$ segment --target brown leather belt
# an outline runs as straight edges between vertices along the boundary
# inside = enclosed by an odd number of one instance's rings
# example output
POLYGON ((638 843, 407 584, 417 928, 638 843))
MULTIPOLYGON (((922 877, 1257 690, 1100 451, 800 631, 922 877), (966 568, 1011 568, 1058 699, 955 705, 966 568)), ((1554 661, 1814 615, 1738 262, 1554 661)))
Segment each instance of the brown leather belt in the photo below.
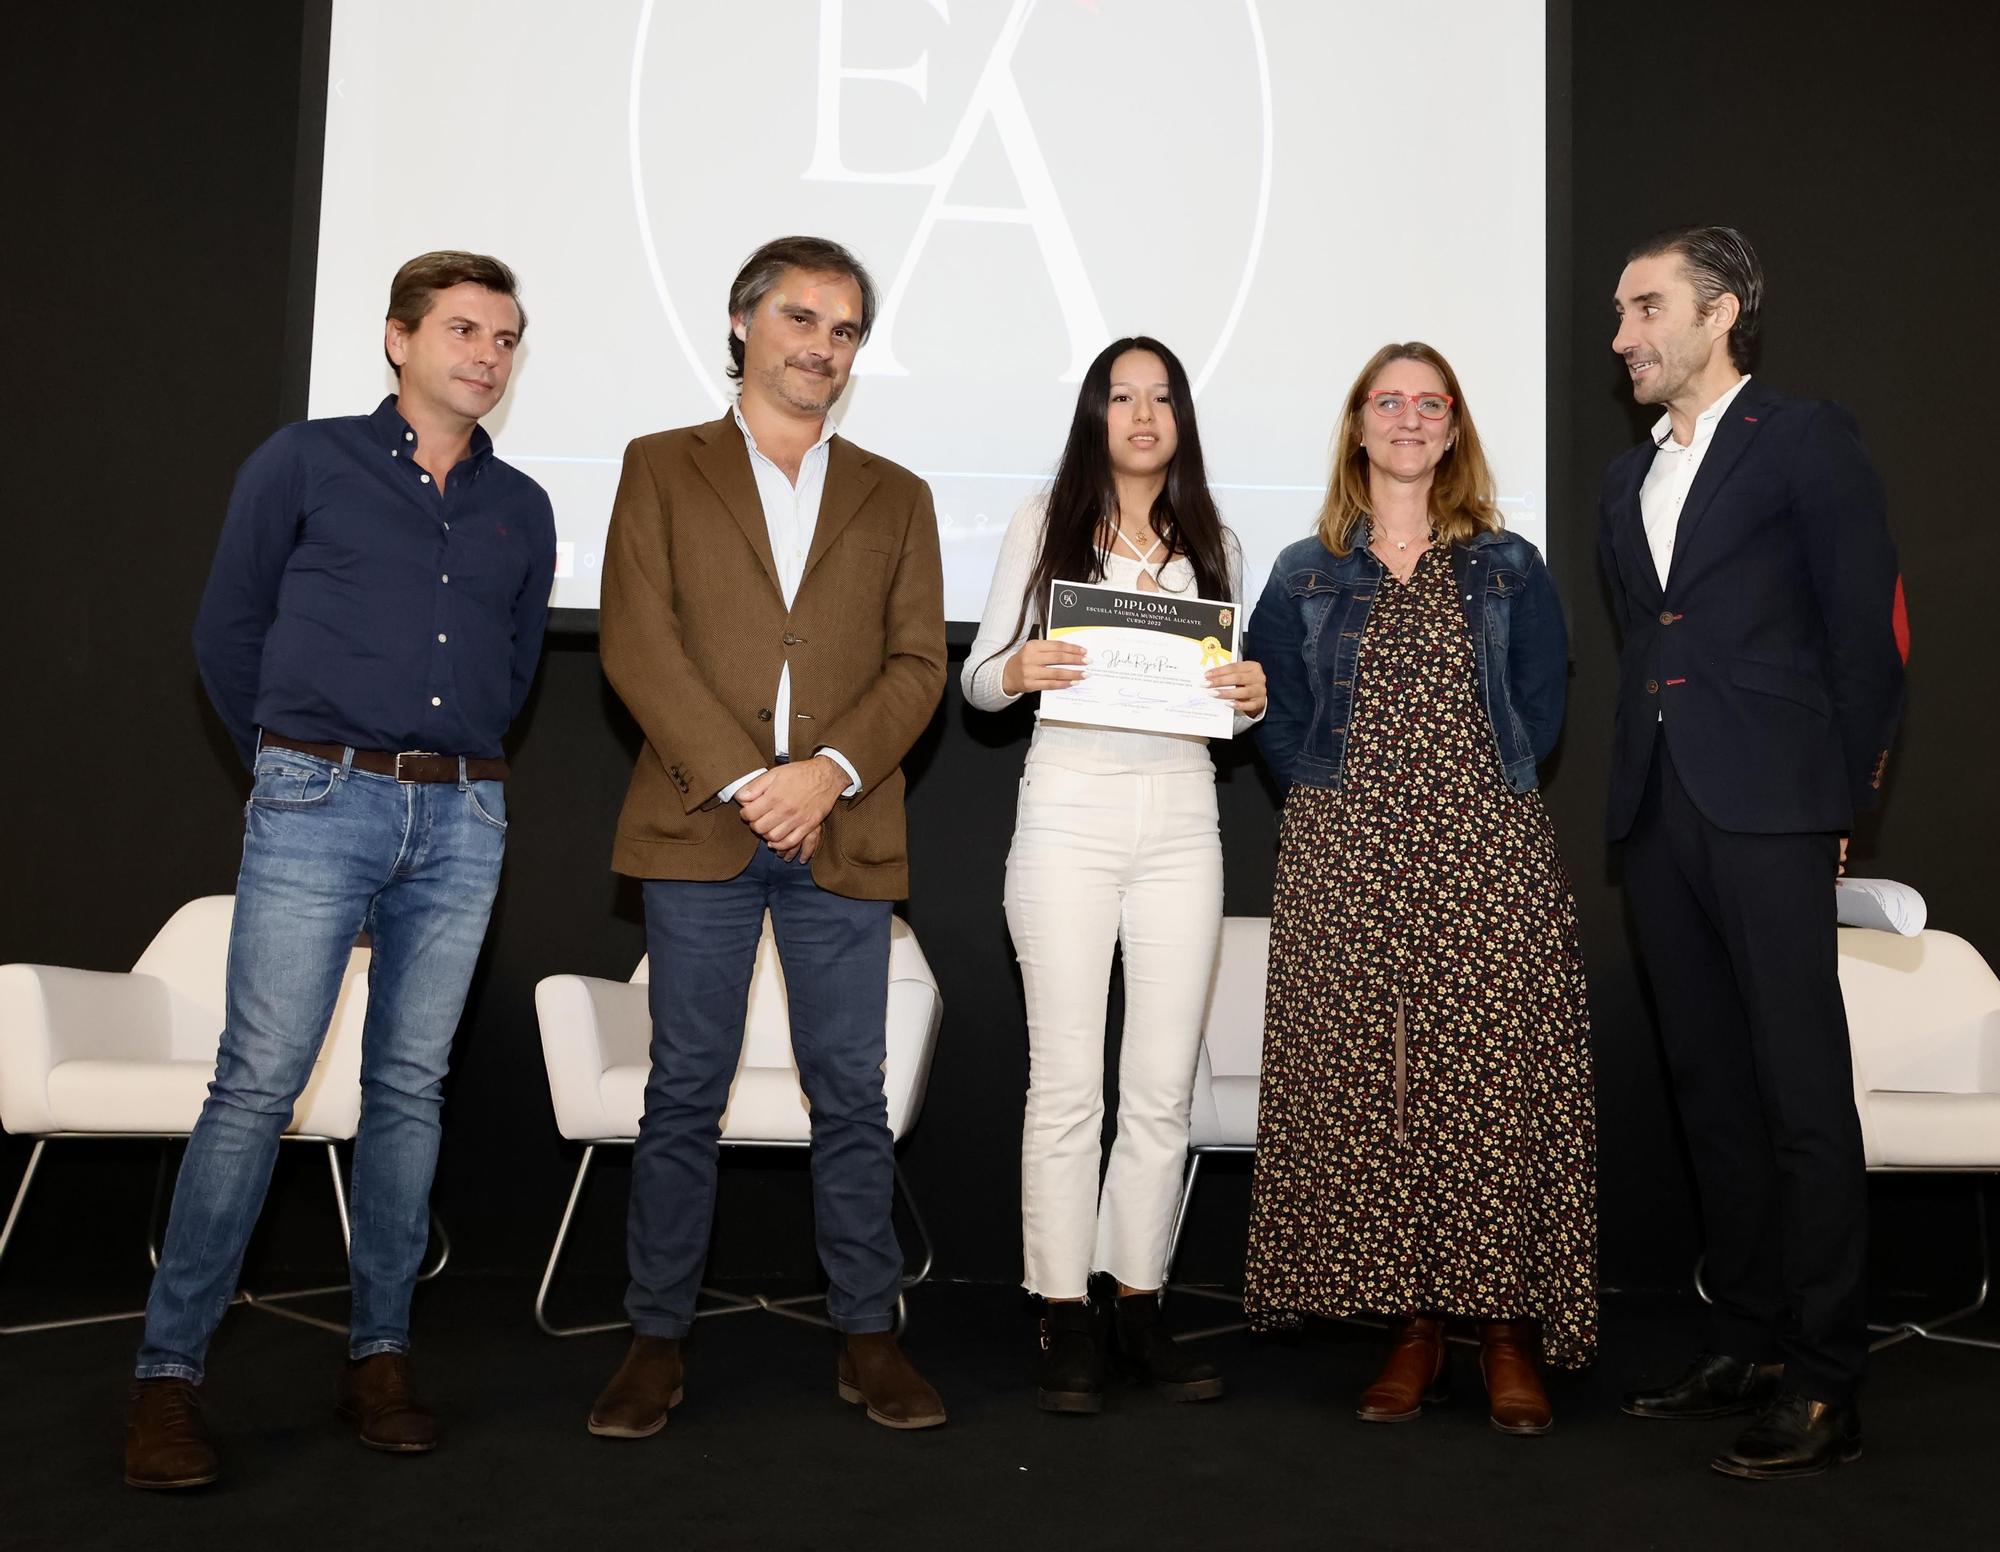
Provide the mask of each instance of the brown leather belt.
MULTIPOLYGON (((392 752, 354 749, 352 759, 353 768, 375 775, 390 776, 403 783, 457 783, 460 779, 460 757, 428 751, 392 752)), ((346 755, 346 746, 293 739, 264 730, 260 745, 304 753, 339 765, 346 755)), ((468 758, 463 761, 466 780, 505 780, 510 771, 505 759, 468 758)))

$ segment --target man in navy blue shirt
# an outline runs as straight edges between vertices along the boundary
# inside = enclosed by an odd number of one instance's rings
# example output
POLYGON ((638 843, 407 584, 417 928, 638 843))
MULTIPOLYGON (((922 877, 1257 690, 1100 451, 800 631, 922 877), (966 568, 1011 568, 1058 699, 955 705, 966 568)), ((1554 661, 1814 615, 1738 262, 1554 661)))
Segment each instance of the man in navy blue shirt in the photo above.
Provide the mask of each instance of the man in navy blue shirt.
POLYGON ((500 874, 506 825, 502 736, 523 703, 539 657, 556 545, 550 501, 535 482, 496 458, 479 420, 500 402, 525 324, 512 271, 491 257, 441 251, 410 260, 392 282, 384 345, 399 388, 370 415, 301 422, 278 431, 240 470, 195 628, 196 658, 212 701, 253 772, 228 962, 227 1006, 214 1083, 187 1148, 135 1369, 124 1473, 131 1486, 174 1489, 214 1481, 219 1463, 199 1410, 206 1346, 232 1297, 284 1128, 314 1067, 358 932, 372 947, 353 1178, 350 1348, 336 1409, 374 1449, 420 1453, 436 1446, 437 1420, 413 1395, 407 1357, 409 1303, 425 1246, 443 1077, 500 874))

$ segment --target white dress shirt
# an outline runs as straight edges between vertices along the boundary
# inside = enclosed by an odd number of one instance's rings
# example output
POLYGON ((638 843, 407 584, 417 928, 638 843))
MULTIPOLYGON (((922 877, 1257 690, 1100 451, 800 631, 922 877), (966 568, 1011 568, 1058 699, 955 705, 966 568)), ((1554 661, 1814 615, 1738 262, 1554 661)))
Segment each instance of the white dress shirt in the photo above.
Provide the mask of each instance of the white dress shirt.
POLYGON ((1663 415, 1651 430, 1657 451, 1641 486, 1640 499, 1643 526, 1662 588, 1666 587, 1681 511, 1723 414, 1750 378, 1746 373, 1696 418, 1691 441, 1685 447, 1671 436, 1672 414, 1663 415))
MULTIPOLYGON (((829 454, 827 445, 838 429, 829 416, 824 422, 820 436, 803 456, 796 484, 760 449, 738 406, 731 413, 744 438, 765 521, 782 596, 788 609, 793 605, 813 541, 822 500, 829 454)), ((773 706, 774 752, 781 760, 789 757, 791 691, 788 662, 782 665, 773 706)), ((849 759, 828 746, 814 750, 837 763, 851 780, 841 795, 849 798, 861 790, 861 778, 849 759)), ((730 802, 740 788, 769 769, 761 766, 719 790, 719 799, 730 802)))

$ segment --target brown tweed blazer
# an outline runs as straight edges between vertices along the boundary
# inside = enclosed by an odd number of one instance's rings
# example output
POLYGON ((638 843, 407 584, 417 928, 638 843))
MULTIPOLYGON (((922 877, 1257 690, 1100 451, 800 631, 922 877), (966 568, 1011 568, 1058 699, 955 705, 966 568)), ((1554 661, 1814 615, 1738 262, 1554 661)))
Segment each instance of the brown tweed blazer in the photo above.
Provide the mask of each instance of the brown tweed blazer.
POLYGON ((810 866, 818 886, 855 899, 902 899, 909 890, 901 760, 928 722, 942 694, 946 665, 939 543, 930 489, 916 475, 837 436, 831 439, 819 521, 792 609, 783 600, 747 449, 733 417, 638 438, 627 449, 610 526, 602 577, 599 646, 606 675, 646 738, 619 819, 612 866, 639 879, 724 880, 743 870, 758 841, 733 804, 718 803, 718 790, 774 758, 773 705, 782 663, 790 664, 793 756, 830 745, 851 761, 863 781, 859 795, 836 803, 810 866))

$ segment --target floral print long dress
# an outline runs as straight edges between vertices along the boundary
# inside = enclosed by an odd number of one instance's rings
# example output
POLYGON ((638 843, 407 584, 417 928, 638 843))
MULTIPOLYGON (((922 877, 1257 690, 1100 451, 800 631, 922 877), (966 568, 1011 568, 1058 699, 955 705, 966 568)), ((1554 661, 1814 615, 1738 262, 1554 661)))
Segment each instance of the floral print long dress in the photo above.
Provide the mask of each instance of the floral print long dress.
POLYGON ((1477 691, 1475 662, 1447 551, 1426 550, 1407 584, 1383 577, 1362 638, 1341 788, 1294 787, 1286 799, 1275 894, 1245 1303, 1254 1327, 1286 1326, 1305 1315, 1431 1314, 1539 1321, 1547 1362, 1577 1368, 1592 1360, 1597 1340, 1594 1095, 1587 1006, 1572 890, 1539 795, 1509 789, 1477 691))

